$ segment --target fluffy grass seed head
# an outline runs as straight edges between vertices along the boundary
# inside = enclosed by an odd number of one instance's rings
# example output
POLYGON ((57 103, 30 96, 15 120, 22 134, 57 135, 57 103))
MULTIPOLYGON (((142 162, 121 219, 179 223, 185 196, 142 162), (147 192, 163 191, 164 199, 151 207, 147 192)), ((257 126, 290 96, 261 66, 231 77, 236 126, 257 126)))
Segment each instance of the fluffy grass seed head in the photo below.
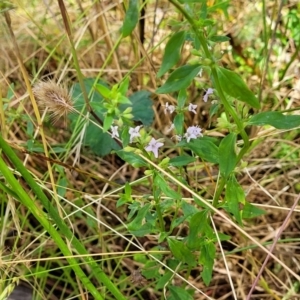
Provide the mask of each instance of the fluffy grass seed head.
POLYGON ((60 86, 52 80, 46 81, 40 81, 34 85, 33 90, 34 95, 36 98, 40 107, 44 109, 48 108, 48 110, 51 114, 51 116, 53 123, 57 122, 62 117, 66 120, 66 115, 71 112, 74 111, 74 107, 72 99, 69 91, 64 87, 60 86))

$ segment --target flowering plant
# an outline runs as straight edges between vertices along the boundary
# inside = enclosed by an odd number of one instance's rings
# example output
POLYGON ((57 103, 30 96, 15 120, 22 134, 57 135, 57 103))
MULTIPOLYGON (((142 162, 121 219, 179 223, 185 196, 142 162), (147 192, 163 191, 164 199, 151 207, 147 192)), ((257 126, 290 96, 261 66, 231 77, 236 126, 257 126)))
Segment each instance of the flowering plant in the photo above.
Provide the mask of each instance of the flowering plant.
MULTIPOLYGON (((77 295, 101 300, 105 292, 109 298, 124 300, 126 296, 144 298, 143 293, 146 288, 152 294, 159 292, 168 300, 198 298, 197 292, 210 299, 210 288, 204 286, 217 286, 221 280, 214 273, 216 262, 226 265, 226 274, 232 274, 223 245, 236 246, 235 239, 230 241, 233 227, 242 238, 242 242, 250 240, 275 259, 271 252, 249 235, 243 227, 254 223, 254 218, 262 216, 265 212, 250 199, 247 189, 241 183, 241 174, 248 173, 249 155, 261 138, 257 133, 257 126, 268 126, 268 130, 281 129, 285 131, 300 126, 300 115, 292 115, 289 107, 283 111, 269 111, 264 104, 261 85, 248 86, 240 75, 242 69, 231 70, 227 55, 222 60, 224 46, 229 40, 228 36, 217 33, 215 14, 228 15, 228 1, 169 0, 169 2, 180 14, 178 18, 167 23, 171 30, 170 35, 151 48, 137 38, 136 25, 148 2, 133 0, 125 1, 120 7, 125 13, 123 26, 111 36, 106 34, 105 42, 111 51, 101 68, 93 78, 83 78, 77 54, 81 46, 73 38, 81 35, 73 35, 63 0, 58 0, 74 65, 67 70, 76 70, 77 80, 71 92, 53 80, 35 82, 32 89, 29 79, 25 81, 36 119, 28 114, 24 152, 33 153, 47 162, 47 171, 41 180, 34 172, 30 173, 4 139, 0 136, 0 146, 4 157, 0 156, 1 192, 9 197, 2 210, 4 224, 9 224, 9 217, 15 213, 14 201, 26 207, 49 236, 41 244, 50 238, 55 241, 63 260, 69 264, 62 272, 74 271, 77 280, 66 287, 78 287, 77 295), (131 70, 126 66, 126 74, 119 72, 118 79, 104 81, 102 72, 124 40, 126 45, 129 38, 140 51, 133 51, 138 61, 131 70), (56 127, 64 119, 64 134, 68 129, 71 137, 63 146, 52 147, 51 140, 45 138, 44 129, 48 130, 47 126, 47 111, 56 127), (127 280, 127 272, 110 272, 114 266, 106 258, 94 259, 89 250, 100 248, 98 255, 112 256, 117 266, 140 266, 138 270, 132 268, 133 280, 127 280), (83 147, 88 147, 94 158, 92 170, 83 171, 78 164, 83 147), (105 243, 112 235, 117 241, 114 246, 119 247, 119 240, 126 241, 122 254, 112 251, 104 254, 105 243), (137 86, 133 84, 131 74, 143 62, 151 67, 137 86), (103 186, 95 185, 90 193, 81 184, 96 179, 103 186), (159 47, 163 48, 159 69, 152 55, 159 47), (77 221, 84 225, 84 239, 79 239, 77 221), (111 214, 104 222, 100 209, 111 214), (120 34, 113 48, 111 40, 115 34, 120 34), (116 167, 112 176, 107 176, 107 169, 116 167), (86 240, 92 240, 92 247, 86 247, 86 240), (197 278, 197 286, 193 285, 191 277, 197 278), (104 234, 103 228, 108 229, 110 234, 104 234), (131 259, 132 264, 124 263, 126 259, 131 259), (38 144, 38 131, 42 142, 38 144), (113 225, 109 223, 112 219, 117 220, 113 225), (108 159, 98 159, 109 155, 108 159), (38 128, 34 134, 34 125, 38 128)), ((2 122, 3 136, 7 136, 5 120, 14 128, 15 118, 20 113, 6 114, 16 101, 7 96, 2 105, 2 122)), ((8 13, 11 8, 4 8, 9 35, 13 33, 8 13)), ((15 51, 23 74, 27 71, 22 62, 21 51, 15 51)), ((32 239, 24 251, 14 251, 19 255, 30 252, 35 255, 38 251, 27 251, 32 245, 32 239)), ((282 261, 280 265, 295 277, 300 278, 282 261)), ((84 3, 81 19, 93 22, 87 17, 84 3)), ((44 274, 38 266, 30 276, 44 274)), ((235 286, 231 282, 233 299, 237 299, 235 286)), ((93 26, 88 27, 94 40, 93 26)), ((269 288, 262 280, 262 285, 269 293, 269 288)), ((15 126, 18 135, 20 130, 21 126, 15 126)), ((3 229, 2 242, 7 231, 3 229)), ((22 111, 28 108, 22 103, 22 111)), ((64 277, 72 278, 71 272, 64 277)), ((242 252, 245 248, 233 250, 242 252)), ((44 238, 44 234, 34 236, 44 238)))

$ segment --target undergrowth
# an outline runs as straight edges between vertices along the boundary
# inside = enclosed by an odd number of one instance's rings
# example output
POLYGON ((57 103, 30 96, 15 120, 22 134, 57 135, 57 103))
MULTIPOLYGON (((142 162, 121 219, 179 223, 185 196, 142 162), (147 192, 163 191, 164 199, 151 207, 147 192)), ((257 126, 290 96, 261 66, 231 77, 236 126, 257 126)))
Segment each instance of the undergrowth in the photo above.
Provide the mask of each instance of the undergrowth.
POLYGON ((31 286, 34 299, 295 299, 299 298, 299 169, 299 44, 299 5, 294 1, 281 2, 269 1, 246 2, 240 1, 142 1, 134 0, 119 2, 77 1, 5 1, 0 5, 1 37, 0 64, 1 68, 0 103, 1 120, 0 157, 1 228, 0 245, 0 299, 6 299, 18 284, 31 286))

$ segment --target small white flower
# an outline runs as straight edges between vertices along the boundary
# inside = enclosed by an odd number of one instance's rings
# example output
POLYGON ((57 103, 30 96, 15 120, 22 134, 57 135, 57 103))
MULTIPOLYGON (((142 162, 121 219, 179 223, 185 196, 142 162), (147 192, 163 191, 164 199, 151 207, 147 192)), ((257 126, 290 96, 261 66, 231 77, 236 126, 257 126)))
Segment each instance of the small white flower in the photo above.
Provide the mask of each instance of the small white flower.
POLYGON ((112 135, 111 136, 112 138, 119 137, 118 128, 118 126, 111 126, 111 131, 112 135))
POLYGON ((190 103, 188 107, 188 110, 194 113, 195 114, 196 114, 196 110, 197 106, 198 105, 190 103))
POLYGON ((214 90, 215 89, 209 88, 208 89, 205 94, 203 98, 203 101, 206 102, 208 101, 208 97, 209 95, 213 94, 214 90))
POLYGON ((172 122, 170 126, 167 130, 166 133, 168 133, 172 131, 175 127, 175 126, 172 122))
POLYGON ((153 138, 152 138, 148 145, 145 148, 145 150, 149 152, 153 152, 153 153, 156 159, 158 156, 158 149, 164 145, 163 143, 158 141, 153 138))
POLYGON ((191 139, 195 139, 199 137, 199 136, 203 137, 202 130, 202 129, 197 126, 190 126, 189 128, 188 126, 186 133, 185 132, 184 136, 187 140, 188 143, 191 139))
POLYGON ((170 105, 169 106, 168 101, 164 107, 165 107, 164 111, 166 115, 167 113, 168 111, 171 115, 175 110, 175 106, 174 105, 170 105))
POLYGON ((134 138, 139 137, 141 136, 139 132, 141 127, 143 126, 141 125, 139 126, 134 127, 136 128, 130 127, 129 131, 130 137, 130 143, 132 143, 134 139, 134 138))
POLYGON ((182 140, 182 136, 180 135, 176 135, 171 138, 173 138, 177 139, 175 140, 179 142, 182 140))
POLYGON ((203 69, 201 68, 197 75, 200 77, 202 77, 203 69))

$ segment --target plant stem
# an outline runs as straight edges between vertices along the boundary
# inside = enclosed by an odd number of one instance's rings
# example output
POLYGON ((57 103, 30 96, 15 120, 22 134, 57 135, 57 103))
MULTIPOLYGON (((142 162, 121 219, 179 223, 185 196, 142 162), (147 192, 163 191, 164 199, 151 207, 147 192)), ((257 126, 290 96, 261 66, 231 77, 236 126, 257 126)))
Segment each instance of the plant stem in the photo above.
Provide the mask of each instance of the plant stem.
POLYGON ((36 182, 32 176, 13 151, 0 135, 0 147, 16 169, 21 175, 36 196, 41 202, 43 206, 47 211, 51 220, 53 220, 53 224, 49 222, 49 218, 39 206, 35 205, 35 201, 31 199, 16 179, 3 160, 0 155, 0 169, 3 175, 6 179, 17 195, 22 204, 27 207, 39 222, 51 236, 61 250, 64 255, 76 274, 83 284, 92 294, 95 299, 103 300, 102 296, 94 285, 79 266, 80 262, 72 257, 73 254, 68 247, 62 238, 63 235, 70 243, 77 253, 83 255, 83 261, 90 266, 93 274, 98 281, 99 284, 105 285, 110 292, 119 300, 125 300, 125 298, 117 288, 110 280, 94 260, 92 257, 86 256, 88 253, 84 246, 74 235, 59 215, 57 210, 48 199, 41 188, 36 182), (57 225, 58 230, 55 229, 57 225))
MULTIPOLYGON (((238 155, 237 159, 236 164, 240 161, 250 147, 249 139, 247 134, 244 128, 243 124, 232 107, 227 100, 225 95, 222 90, 217 73, 217 65, 214 58, 208 48, 208 46, 202 29, 198 27, 198 26, 190 15, 186 11, 177 1, 173 0, 169 0, 183 15, 189 23, 200 42, 203 49, 205 55, 212 63, 211 67, 212 77, 214 84, 214 88, 217 90, 218 94, 227 114, 231 115, 239 130, 241 136, 244 142, 244 144, 241 150, 238 155)), ((223 189, 225 185, 225 182, 221 181, 222 184, 220 184, 213 200, 213 204, 216 205, 218 202, 218 197, 220 196, 223 189)))

